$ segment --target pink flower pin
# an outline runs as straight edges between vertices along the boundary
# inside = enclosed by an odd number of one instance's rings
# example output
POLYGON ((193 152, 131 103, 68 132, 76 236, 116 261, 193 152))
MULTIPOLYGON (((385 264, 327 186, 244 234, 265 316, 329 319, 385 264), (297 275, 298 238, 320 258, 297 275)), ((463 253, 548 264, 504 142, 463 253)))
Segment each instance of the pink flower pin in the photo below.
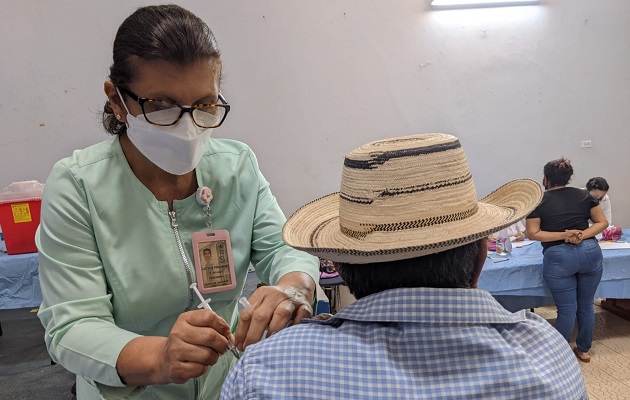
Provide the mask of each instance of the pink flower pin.
POLYGON ((196 198, 199 204, 204 206, 209 204, 210 202, 213 198, 212 190, 209 188, 204 186, 199 188, 198 189, 196 193, 196 198))

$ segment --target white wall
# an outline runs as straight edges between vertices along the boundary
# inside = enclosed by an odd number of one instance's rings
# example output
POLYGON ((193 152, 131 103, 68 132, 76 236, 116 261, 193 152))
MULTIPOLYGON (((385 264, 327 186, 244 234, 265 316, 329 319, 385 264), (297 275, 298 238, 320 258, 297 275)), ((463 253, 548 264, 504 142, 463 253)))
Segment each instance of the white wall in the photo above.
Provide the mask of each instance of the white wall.
MULTIPOLYGON (((626 176, 630 145, 630 0, 544 0, 541 6, 431 11, 424 0, 291 0, 193 1, 177 2, 200 15, 214 30, 222 50, 225 69, 223 92, 233 107, 227 122, 213 135, 244 140, 256 151, 263 170, 287 215, 309 200, 338 190, 344 153, 370 140, 415 133, 444 132, 459 136, 467 153, 480 198, 513 177, 530 177, 541 181, 543 164, 562 155, 571 158, 575 169, 574 185, 582 187, 591 176, 604 176, 610 182, 615 224, 630 228, 630 192, 626 176), (581 140, 593 140, 592 149, 580 149, 581 140)), ((114 0, 106 2, 0 0, 0 188, 16 180, 35 179, 44 181, 53 163, 76 149, 107 138, 99 124, 99 113, 105 100, 102 88, 111 60, 111 46, 116 29, 130 11, 149 2, 114 0)))

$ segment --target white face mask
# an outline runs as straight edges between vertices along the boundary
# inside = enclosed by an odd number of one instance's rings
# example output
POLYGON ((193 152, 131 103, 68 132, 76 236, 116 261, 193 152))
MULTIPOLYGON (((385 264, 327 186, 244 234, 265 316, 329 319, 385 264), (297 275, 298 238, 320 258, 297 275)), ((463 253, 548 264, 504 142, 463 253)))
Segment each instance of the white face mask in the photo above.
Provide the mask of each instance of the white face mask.
POLYGON ((131 141, 143 155, 161 169, 174 175, 183 175, 193 170, 199 163, 212 132, 213 128, 203 128, 196 126, 188 112, 173 126, 159 126, 148 123, 142 114, 135 116, 131 115, 126 105, 123 101, 127 113, 127 135, 131 141))

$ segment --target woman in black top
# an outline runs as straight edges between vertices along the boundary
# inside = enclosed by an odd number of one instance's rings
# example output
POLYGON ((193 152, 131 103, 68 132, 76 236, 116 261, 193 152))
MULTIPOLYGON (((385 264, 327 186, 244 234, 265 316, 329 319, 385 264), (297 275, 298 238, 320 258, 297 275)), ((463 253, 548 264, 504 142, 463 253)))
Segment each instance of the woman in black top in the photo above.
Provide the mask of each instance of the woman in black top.
POLYGON ((540 205, 526 218, 527 237, 542 242, 543 248, 543 277, 552 294, 557 310, 556 328, 569 342, 577 315, 578 333, 574 350, 580 361, 590 362, 589 351, 591 347, 594 328, 594 313, 593 302, 595 293, 601 279, 603 258, 600 247, 594 237, 609 225, 599 204, 585 190, 566 186, 574 172, 569 160, 562 158, 545 164, 543 184, 546 190, 540 205), (593 225, 589 227, 589 219, 593 221, 593 225))

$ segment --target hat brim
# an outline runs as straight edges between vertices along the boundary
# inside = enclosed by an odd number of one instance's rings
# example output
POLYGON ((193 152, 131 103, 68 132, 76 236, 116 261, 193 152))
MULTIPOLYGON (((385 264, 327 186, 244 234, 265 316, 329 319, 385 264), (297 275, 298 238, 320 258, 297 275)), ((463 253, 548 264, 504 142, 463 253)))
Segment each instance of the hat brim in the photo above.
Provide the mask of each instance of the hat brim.
POLYGON ((341 232, 339 221, 339 193, 334 193, 311 202, 296 211, 288 220, 283 228, 283 238, 288 245, 316 256, 333 261, 360 264, 413 258, 454 248, 479 240, 524 218, 538 205, 542 198, 543 191, 539 183, 529 179, 519 179, 506 184, 478 202, 477 211, 469 217, 462 220, 418 228, 406 229, 395 231, 375 231, 360 239, 349 236, 341 232))

